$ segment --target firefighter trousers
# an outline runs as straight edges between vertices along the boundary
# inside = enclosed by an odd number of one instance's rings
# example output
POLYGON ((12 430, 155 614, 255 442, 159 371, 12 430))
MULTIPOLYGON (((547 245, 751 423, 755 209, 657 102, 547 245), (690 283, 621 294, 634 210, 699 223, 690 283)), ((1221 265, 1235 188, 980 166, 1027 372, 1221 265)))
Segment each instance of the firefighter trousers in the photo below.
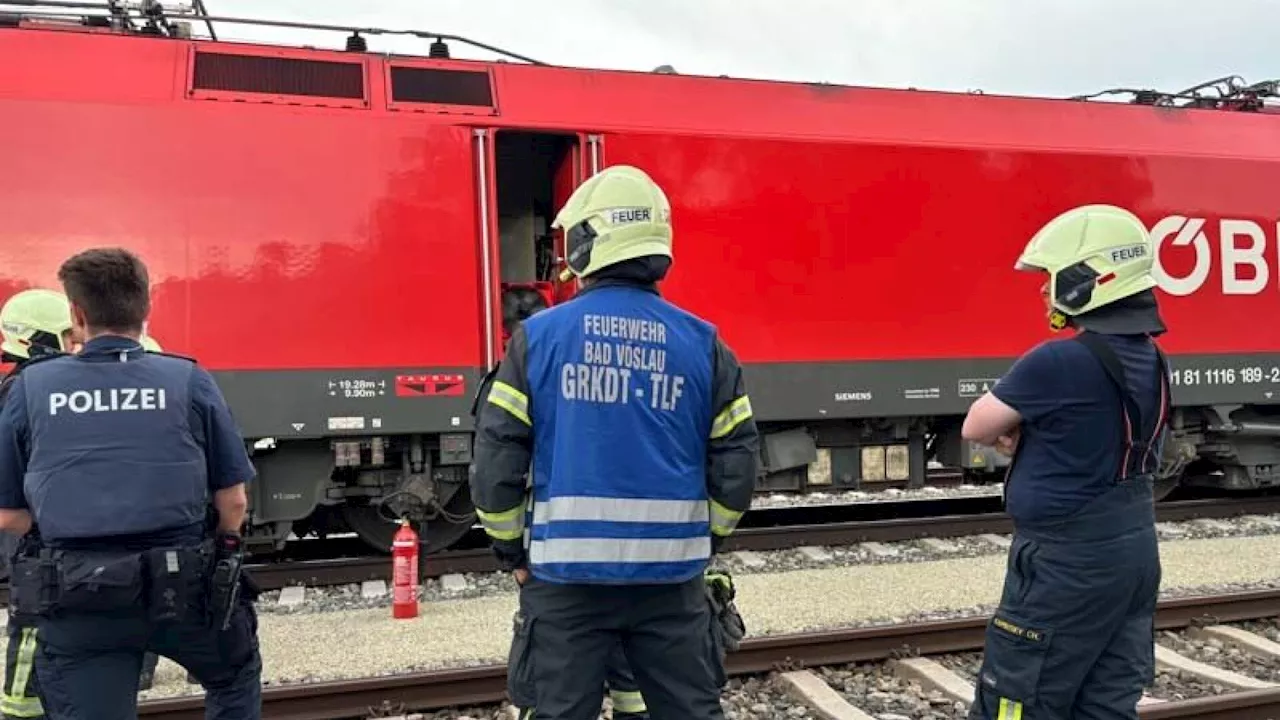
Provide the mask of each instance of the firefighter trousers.
POLYGON ((8 639, 3 692, 0 696, 0 711, 6 719, 31 720, 45 716, 39 696, 39 685, 35 670, 38 636, 35 618, 10 615, 7 627, 8 639))
POLYGON ((1122 481, 1065 520, 1033 527, 1015 527, 1001 601, 987 628, 984 658, 968 720, 1138 720, 1136 705, 1145 687, 1154 681, 1154 618, 1161 576, 1150 479, 1122 481))
MULTIPOLYGON (((639 696, 625 695, 621 699, 638 698, 653 720, 724 720, 719 695, 725 681, 715 621, 706 600, 704 579, 700 576, 680 584, 619 586, 556 584, 529 577, 521 591, 509 666, 511 688, 533 688, 533 709, 521 716, 533 720, 596 720, 600 715, 606 684, 611 677, 622 681, 610 691, 626 688, 621 673, 630 667, 639 696)), ((615 696, 615 717, 620 706, 615 696)))
MULTIPOLYGON (((649 720, 649 715, 634 675, 627 662, 620 642, 609 655, 606 670, 606 685, 613 710, 613 720, 649 720)), ((533 718, 536 705, 536 692, 530 672, 521 663, 527 663, 528 653, 522 651, 521 644, 515 641, 519 638, 521 617, 518 612, 515 619, 516 624, 508 667, 508 692, 512 702, 519 710, 518 719, 523 720, 533 718)))

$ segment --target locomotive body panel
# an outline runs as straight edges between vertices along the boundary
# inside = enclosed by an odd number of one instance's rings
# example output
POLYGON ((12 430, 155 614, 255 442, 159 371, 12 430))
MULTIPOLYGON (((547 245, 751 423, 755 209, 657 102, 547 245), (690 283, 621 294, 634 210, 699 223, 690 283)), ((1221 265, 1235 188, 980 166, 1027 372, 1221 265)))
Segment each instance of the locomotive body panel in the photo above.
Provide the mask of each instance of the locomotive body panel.
POLYGON ((502 351, 502 288, 538 288, 559 299, 572 292, 550 284, 555 239, 544 227, 578 181, 607 165, 637 164, 666 189, 673 207, 676 261, 663 294, 714 323, 742 360, 764 437, 762 489, 851 488, 874 482, 924 483, 927 458, 990 477, 1005 461, 958 438, 959 416, 1021 353, 1050 336, 1038 294, 1041 278, 1011 267, 1025 242, 1056 214, 1084 204, 1115 203, 1140 215, 1156 239, 1162 313, 1171 328, 1161 344, 1171 354, 1182 454, 1225 471, 1212 485, 1243 487, 1279 483, 1280 324, 1265 322, 1280 310, 1280 139, 1274 114, 897 90, 402 57, 78 31, 0 28, 0 125, 11 139, 0 184, 0 297, 34 286, 55 287, 58 263, 88 245, 123 245, 140 253, 152 272, 154 308, 148 331, 168 350, 193 356, 213 371, 248 439, 275 438, 279 446, 254 456, 261 475, 252 498, 255 541, 281 547, 287 534, 349 528, 381 548, 398 528, 383 511, 436 513, 428 548, 446 548, 469 528, 470 404, 478 380, 502 351))

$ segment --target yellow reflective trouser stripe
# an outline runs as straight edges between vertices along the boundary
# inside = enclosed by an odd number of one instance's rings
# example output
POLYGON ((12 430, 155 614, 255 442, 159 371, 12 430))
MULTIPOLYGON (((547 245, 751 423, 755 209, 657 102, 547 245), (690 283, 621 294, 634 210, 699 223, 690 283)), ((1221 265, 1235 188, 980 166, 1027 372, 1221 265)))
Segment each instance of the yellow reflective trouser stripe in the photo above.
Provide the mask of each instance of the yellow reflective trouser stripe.
POLYGON ((1022 716, 1022 703, 1005 698, 1001 698, 998 711, 997 720, 1021 720, 1022 716))
POLYGON ((531 720, 534 716, 534 712, 535 708, 529 707, 531 708, 518 709, 518 720, 531 720))
POLYGON ((0 712, 13 717, 36 717, 43 714, 43 709, 38 697, 26 697, 25 693, 32 674, 37 641, 37 628, 30 627, 21 629, 21 638, 14 669, 12 682, 0 698, 0 712))
POLYGON ((731 402, 728 407, 715 417, 709 438, 714 439, 727 436, 739 425, 752 417, 752 410, 749 397, 745 395, 731 402))
POLYGON ((647 707, 640 692, 638 691, 626 691, 610 690, 610 696, 613 706, 614 712, 621 712, 637 714, 647 712, 647 707))
POLYGON ((489 536, 499 540, 514 540, 521 539, 523 535, 526 508, 526 504, 524 502, 510 510, 491 513, 476 509, 477 516, 486 532, 489 536))
POLYGON ((718 536, 727 536, 733 532, 744 513, 731 510, 712 499, 708 501, 710 509, 711 531, 718 536))
POLYGON ((527 396, 508 384, 496 380, 492 385, 487 398, 488 402, 505 410, 514 417, 527 425, 532 425, 528 414, 529 404, 527 396))

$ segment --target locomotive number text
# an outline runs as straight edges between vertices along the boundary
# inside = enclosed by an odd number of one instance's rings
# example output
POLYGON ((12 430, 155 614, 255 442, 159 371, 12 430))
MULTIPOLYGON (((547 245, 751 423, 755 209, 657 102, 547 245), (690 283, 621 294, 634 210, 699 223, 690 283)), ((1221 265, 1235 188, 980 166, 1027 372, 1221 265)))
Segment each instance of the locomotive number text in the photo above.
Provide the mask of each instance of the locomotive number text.
POLYGON ((1265 367, 1259 366, 1247 366, 1238 368, 1230 367, 1173 369, 1170 374, 1171 384, 1177 386, 1252 384, 1266 383, 1273 384, 1280 384, 1280 366, 1265 367))

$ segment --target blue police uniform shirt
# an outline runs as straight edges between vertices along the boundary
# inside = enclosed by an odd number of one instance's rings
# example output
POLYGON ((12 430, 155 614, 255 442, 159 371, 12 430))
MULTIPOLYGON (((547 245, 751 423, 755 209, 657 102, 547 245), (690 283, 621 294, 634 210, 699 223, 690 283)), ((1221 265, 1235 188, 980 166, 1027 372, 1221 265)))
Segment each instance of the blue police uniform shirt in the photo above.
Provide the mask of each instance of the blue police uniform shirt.
POLYGON ((552 582, 614 584, 683 582, 702 573, 710 557, 710 523, 706 476, 707 450, 712 420, 714 327, 667 302, 650 289, 624 285, 603 285, 586 288, 572 301, 523 320, 527 340, 526 369, 533 420, 533 501, 529 548, 530 570, 537 578, 552 582))
MULTIPOLYGON (((1023 419, 1019 453, 1008 483, 1007 510, 1017 523, 1030 523, 1065 518, 1108 490, 1118 478, 1125 449, 1120 441, 1125 431, 1124 411, 1118 392, 1100 362, 1086 347, 1070 338, 1046 341, 1024 354, 991 391, 996 397, 1019 412, 1023 419)), ((1160 396, 1157 353, 1147 336, 1102 335, 1123 365, 1130 393, 1138 401, 1145 427, 1134 432, 1143 443, 1159 408, 1160 396)))
MULTIPOLYGON (((187 425, 196 450, 202 454, 203 473, 210 498, 214 492, 253 480, 256 474, 242 439, 215 381, 206 370, 183 359, 147 356, 146 361, 183 364, 189 368, 186 385, 187 425)), ((102 336, 88 341, 79 356, 44 361, 25 370, 16 380, 0 412, 0 509, 30 509, 24 483, 31 452, 32 435, 28 411, 28 393, 32 371, 47 363, 117 362, 121 353, 142 353, 141 345, 132 339, 116 336, 102 336)), ((100 547, 106 542, 119 546, 148 547, 198 540, 205 535, 204 517, 195 521, 148 532, 86 541, 86 545, 100 547)), ((159 408, 160 399, 155 393, 144 396, 139 392, 128 404, 124 393, 120 393, 111 402, 122 407, 126 404, 159 408)), ((58 397, 44 402, 51 412, 55 404, 62 408, 64 400, 71 411, 70 398, 58 397)), ((64 494, 53 502, 69 502, 64 494)), ((129 478, 120 476, 116 482, 128 482, 129 478)), ((69 541, 66 546, 76 545, 79 541, 69 541)))

